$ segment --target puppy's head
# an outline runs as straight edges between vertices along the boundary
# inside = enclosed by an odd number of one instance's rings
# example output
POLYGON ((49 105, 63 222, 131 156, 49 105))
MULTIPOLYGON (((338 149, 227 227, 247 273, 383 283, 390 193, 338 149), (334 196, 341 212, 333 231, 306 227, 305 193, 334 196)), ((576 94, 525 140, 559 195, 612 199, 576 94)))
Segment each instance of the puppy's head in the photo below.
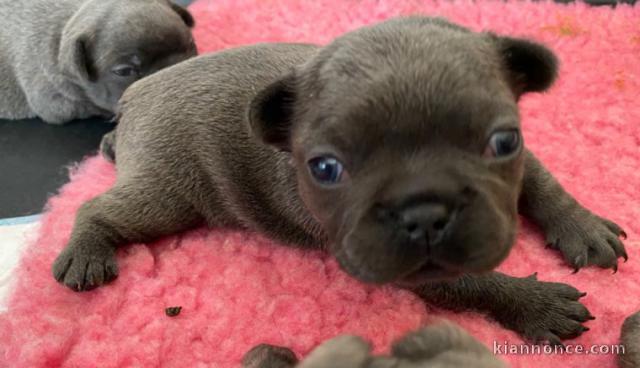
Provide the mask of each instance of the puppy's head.
POLYGON ((265 142, 281 150, 290 151, 297 171, 299 192, 309 211, 323 226, 331 240, 331 250, 346 271, 363 281, 380 283, 394 281, 409 283, 456 276, 462 273, 489 271, 497 266, 507 255, 514 241, 517 224, 517 203, 523 172, 523 146, 517 100, 524 92, 545 90, 556 76, 556 59, 547 48, 528 41, 469 31, 440 19, 413 17, 392 20, 346 34, 318 52, 314 58, 260 92, 250 107, 249 118, 253 132, 265 142))
POLYGON ((124 90, 135 81, 156 71, 196 55, 197 51, 191 33, 194 21, 187 10, 166 0, 90 0, 84 4, 67 23, 62 34, 59 53, 59 64, 62 71, 83 88, 90 99, 98 106, 108 111, 115 111, 115 107, 124 90))

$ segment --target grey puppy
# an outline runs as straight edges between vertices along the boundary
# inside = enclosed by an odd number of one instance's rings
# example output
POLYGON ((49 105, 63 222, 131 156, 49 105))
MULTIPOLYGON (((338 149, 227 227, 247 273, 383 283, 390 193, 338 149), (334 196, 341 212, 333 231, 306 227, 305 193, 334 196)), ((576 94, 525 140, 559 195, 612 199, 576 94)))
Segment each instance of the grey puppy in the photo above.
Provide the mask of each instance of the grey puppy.
POLYGON ((428 368, 505 368, 506 364, 496 357, 482 344, 458 327, 449 323, 442 323, 437 325, 427 327, 408 334, 393 343, 390 356, 374 356, 371 352, 371 346, 359 337, 353 336, 340 336, 327 341, 316 348, 300 363, 291 349, 264 344, 259 345, 250 350, 243 359, 243 368, 428 368))
POLYGON ((52 266, 56 280, 75 290, 88 290, 111 280, 117 276, 115 253, 117 245, 146 241, 201 225, 238 227, 262 232, 276 241, 305 248, 322 248, 333 254, 346 272, 367 283, 396 283, 413 290, 428 301, 449 308, 482 310, 503 324, 531 339, 558 342, 587 330, 581 323, 593 317, 578 300, 583 294, 567 284, 536 281, 535 277, 516 278, 491 271, 509 254, 517 232, 518 208, 541 226, 549 241, 557 246, 575 268, 590 264, 615 268, 618 256, 626 257, 618 226, 581 207, 523 146, 517 102, 522 93, 547 89, 556 76, 556 59, 546 47, 524 40, 473 32, 440 19, 414 17, 391 20, 345 34, 326 47, 297 44, 265 44, 233 49, 192 59, 137 82, 123 95, 117 130, 103 145, 105 153, 115 154, 118 181, 110 190, 81 206, 69 243, 52 266))
POLYGON ((95 116, 111 117, 119 99, 126 88, 140 78, 195 55, 196 51, 191 32, 194 21, 187 10, 166 0, 0 0, 0 85, 0 118, 15 119, 38 117, 49 123, 60 124, 74 119, 95 116))

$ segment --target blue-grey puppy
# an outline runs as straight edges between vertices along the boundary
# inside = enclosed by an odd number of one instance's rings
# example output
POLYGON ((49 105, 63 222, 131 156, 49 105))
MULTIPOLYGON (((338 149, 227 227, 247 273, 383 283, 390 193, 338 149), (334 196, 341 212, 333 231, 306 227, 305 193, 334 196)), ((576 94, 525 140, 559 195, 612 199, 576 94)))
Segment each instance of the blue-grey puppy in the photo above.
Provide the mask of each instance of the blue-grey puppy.
POLYGON ((348 274, 368 283, 396 283, 413 290, 430 303, 452 308, 480 310, 529 339, 558 343, 588 330, 582 323, 593 317, 578 299, 584 295, 570 285, 538 281, 535 277, 518 278, 491 271, 506 258, 515 240, 519 212, 538 223, 547 237, 576 269, 589 264, 616 269, 618 257, 626 257, 619 226, 590 212, 569 195, 523 144, 517 100, 524 93, 546 90, 556 77, 556 60, 550 49, 530 41, 474 32, 440 19, 415 17, 394 19, 345 34, 326 46, 291 44, 264 44, 233 49, 194 58, 159 72, 132 85, 121 98, 117 131, 103 142, 104 152, 116 161, 118 179, 113 188, 81 206, 71 238, 52 268, 55 279, 75 290, 89 290, 117 277, 116 247, 129 243, 144 242, 201 225, 239 227, 258 231, 282 243, 330 252, 348 274))

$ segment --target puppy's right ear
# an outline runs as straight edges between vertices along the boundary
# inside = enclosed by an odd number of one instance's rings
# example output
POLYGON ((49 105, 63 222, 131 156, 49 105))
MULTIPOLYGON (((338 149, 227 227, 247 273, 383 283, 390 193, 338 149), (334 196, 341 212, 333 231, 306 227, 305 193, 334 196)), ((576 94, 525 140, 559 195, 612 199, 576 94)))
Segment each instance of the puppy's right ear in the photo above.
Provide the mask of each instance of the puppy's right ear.
POLYGON ((59 62, 62 69, 66 74, 74 76, 82 80, 87 80, 93 82, 97 79, 97 75, 94 66, 91 50, 91 43, 89 37, 85 35, 79 35, 81 36, 64 39, 60 47, 59 58, 59 62))
POLYGON ((274 82, 266 87, 257 94, 252 101, 249 108, 248 117, 251 130, 254 136, 263 142, 276 148, 283 151, 290 151, 290 135, 293 111, 293 105, 296 98, 293 86, 294 84, 294 75, 291 73, 274 82))
POLYGON ((529 40, 509 37, 500 37, 492 35, 497 44, 507 70, 509 75, 509 81, 514 92, 518 97, 527 92, 540 92, 549 88, 557 78, 558 62, 557 57, 550 49, 543 45, 529 40))

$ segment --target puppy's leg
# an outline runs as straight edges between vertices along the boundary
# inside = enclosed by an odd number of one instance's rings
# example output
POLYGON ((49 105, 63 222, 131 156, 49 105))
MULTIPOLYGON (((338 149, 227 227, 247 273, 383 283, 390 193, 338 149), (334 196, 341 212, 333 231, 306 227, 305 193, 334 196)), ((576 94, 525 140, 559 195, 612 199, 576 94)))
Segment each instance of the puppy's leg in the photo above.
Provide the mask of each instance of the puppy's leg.
POLYGON ((585 294, 566 284, 560 283, 538 281, 534 275, 523 278, 516 278, 496 272, 483 275, 465 275, 456 280, 428 283, 412 289, 419 295, 432 304, 455 310, 474 310, 486 313, 504 326, 535 342, 547 341, 553 344, 560 344, 561 339, 575 338, 588 330, 582 323, 593 318, 587 309, 578 300, 585 294))
POLYGON ((627 257, 624 246, 618 237, 626 237, 624 231, 616 224, 611 221, 594 214, 582 206, 569 194, 562 187, 544 167, 531 152, 527 151, 526 155, 523 188, 520 201, 521 212, 533 220, 541 227, 545 234, 547 243, 561 251, 566 261, 577 270, 586 265, 595 265, 605 268, 617 269, 617 259, 622 256, 626 261, 627 257))
POLYGON ((116 277, 118 272, 115 257, 116 246, 127 243, 148 241, 163 235, 177 232, 196 225, 200 218, 194 209, 177 194, 157 184, 133 181, 135 182, 119 182, 109 191, 85 203, 78 212, 69 243, 53 263, 53 274, 56 280, 77 291, 89 290, 112 280, 116 277))
POLYGON ((20 85, 15 76, 15 72, 8 54, 4 52, 0 54, 0 81, 2 81, 2 87, 0 90, 0 118, 11 119, 20 119, 33 118, 36 116, 29 106, 27 99, 20 85))

